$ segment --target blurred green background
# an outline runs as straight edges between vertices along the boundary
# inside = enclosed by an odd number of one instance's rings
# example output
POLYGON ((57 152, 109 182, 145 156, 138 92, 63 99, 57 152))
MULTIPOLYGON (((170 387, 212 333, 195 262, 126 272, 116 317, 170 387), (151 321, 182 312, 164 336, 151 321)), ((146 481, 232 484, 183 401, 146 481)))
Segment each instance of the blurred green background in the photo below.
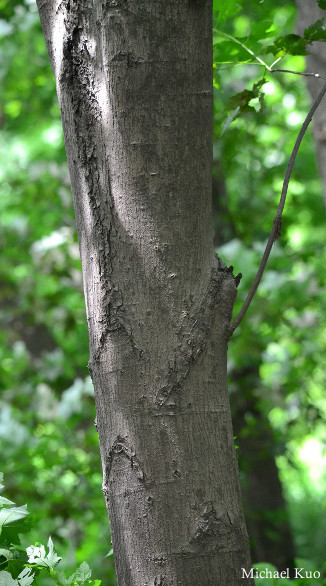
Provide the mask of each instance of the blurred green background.
MULTIPOLYGON (((105 586, 114 585, 113 557, 105 557, 111 548, 107 516, 101 488, 101 469, 97 435, 93 422, 95 415, 92 385, 87 371, 88 343, 78 246, 57 97, 34 0, 0 0, 0 80, 1 88, 0 121, 0 360, 0 468, 5 474, 6 496, 39 516, 38 526, 22 541, 27 545, 36 541, 46 542, 51 533, 65 571, 86 560, 105 586)), ((254 562, 270 562, 281 567, 291 566, 294 557, 308 560, 317 569, 325 572, 326 528, 325 329, 326 297, 325 212, 312 132, 308 132, 299 153, 289 188, 281 238, 274 247, 261 286, 245 319, 234 335, 229 348, 230 395, 243 492, 254 562)), ((264 83, 265 107, 253 99, 252 110, 233 121, 221 137, 229 98, 263 78, 262 67, 250 63, 238 65, 241 55, 231 46, 222 45, 218 27, 229 34, 244 38, 257 53, 269 54, 266 45, 281 34, 293 33, 296 15, 294 3, 278 0, 261 3, 250 0, 244 9, 214 24, 215 89, 214 101, 213 227, 216 249, 224 261, 243 274, 235 307, 236 316, 254 278, 275 214, 287 162, 301 124, 310 106, 304 78, 282 74, 267 75, 264 83), (235 57, 219 64, 223 55, 233 53, 235 57)), ((291 56, 281 66, 303 72, 304 57, 291 56)))

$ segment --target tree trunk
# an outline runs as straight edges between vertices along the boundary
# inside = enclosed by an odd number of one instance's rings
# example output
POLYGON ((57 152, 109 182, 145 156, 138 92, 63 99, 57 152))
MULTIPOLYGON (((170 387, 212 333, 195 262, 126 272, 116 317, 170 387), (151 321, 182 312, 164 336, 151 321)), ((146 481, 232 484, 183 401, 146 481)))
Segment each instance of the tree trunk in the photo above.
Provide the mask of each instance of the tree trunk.
POLYGON ((239 368, 232 371, 230 376, 232 384, 239 387, 238 392, 232 393, 231 402, 234 428, 234 432, 239 442, 239 460, 242 472, 242 491, 244 504, 245 516, 250 537, 252 541, 251 550, 254 562, 268 562, 274 564, 280 572, 288 570, 290 577, 294 577, 295 551, 287 512, 275 458, 275 452, 278 446, 271 427, 259 408, 259 396, 256 389, 259 388, 259 364, 252 355, 244 368, 239 368), (249 427, 245 418, 250 414, 255 424, 249 427))
MULTIPOLYGON (((313 130, 316 147, 318 163, 323 182, 324 202, 326 207, 326 109, 319 107, 314 114, 313 125, 313 130)), ((298 8, 298 16, 297 25, 298 33, 302 35, 304 30, 319 19, 325 18, 326 14, 325 10, 320 9, 316 1, 296 0, 298 8)), ((306 58, 306 68, 307 72, 317 73, 324 76, 326 67, 326 42, 315 42, 308 49, 310 53, 306 58)), ((306 81, 312 100, 314 100, 320 90, 322 81, 313 77, 307 77, 306 81)))
POLYGON ((103 489, 108 509, 119 586, 209 586, 254 583, 250 579, 243 581, 241 568, 250 568, 247 537, 242 510, 226 380, 226 355, 231 315, 236 289, 233 275, 214 254, 211 231, 212 79, 211 0, 110 0, 95 3, 91 0, 38 0, 38 8, 57 85, 73 194, 82 263, 90 346, 90 370, 94 385, 103 474, 103 489))

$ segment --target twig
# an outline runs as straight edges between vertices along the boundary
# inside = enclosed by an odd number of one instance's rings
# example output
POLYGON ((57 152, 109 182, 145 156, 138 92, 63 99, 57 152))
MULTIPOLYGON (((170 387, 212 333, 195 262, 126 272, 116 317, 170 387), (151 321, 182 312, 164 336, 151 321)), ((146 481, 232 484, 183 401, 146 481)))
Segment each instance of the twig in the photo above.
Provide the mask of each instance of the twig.
POLYGON ((286 73, 290 73, 296 75, 307 76, 314 77, 318 79, 326 79, 326 77, 321 75, 317 73, 303 72, 299 72, 291 70, 283 69, 277 69, 279 68, 273 69, 268 70, 272 73, 279 72, 286 73))
POLYGON ((315 99, 302 125, 298 135, 292 152, 290 158, 285 175, 279 204, 276 215, 274 219, 272 228, 259 268, 252 286, 238 315, 231 325, 230 328, 230 338, 242 320, 254 296, 259 284, 266 266, 273 244, 281 235, 281 221, 290 178, 297 153, 304 135, 312 119, 313 115, 320 103, 326 91, 326 83, 325 83, 315 99))
POLYGON ((238 44, 245 50, 253 57, 257 60, 257 62, 265 67, 268 72, 272 73, 279 72, 286 73, 295 74, 293 75, 310 76, 322 79, 326 79, 326 77, 321 75, 317 73, 303 72, 299 72, 291 70, 277 68, 273 69, 274 65, 280 61, 284 57, 280 57, 273 62, 271 66, 266 63, 249 48, 238 39, 224 32, 217 29, 212 29, 217 33, 225 37, 238 44))

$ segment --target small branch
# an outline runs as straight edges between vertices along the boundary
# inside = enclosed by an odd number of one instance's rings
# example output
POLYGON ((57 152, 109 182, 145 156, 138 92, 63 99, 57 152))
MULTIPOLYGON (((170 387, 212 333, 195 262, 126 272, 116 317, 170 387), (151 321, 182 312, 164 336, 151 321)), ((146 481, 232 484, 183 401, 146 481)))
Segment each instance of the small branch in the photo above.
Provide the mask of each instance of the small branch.
POLYGON ((284 69, 280 69, 276 68, 277 69, 270 69, 269 71, 272 73, 279 72, 284 73, 288 73, 296 75, 305 76, 316 77, 314 78, 326 80, 326 77, 323 76, 317 73, 303 72, 299 72, 291 70, 284 69))
POLYGON ((278 58, 271 64, 270 68, 272 71, 272 69, 276 63, 277 63, 282 60, 284 56, 278 58))
POLYGON ((217 33, 227 38, 241 46, 245 50, 253 57, 262 65, 271 73, 277 72, 295 74, 293 75, 309 76, 317 78, 326 80, 326 77, 321 75, 317 73, 303 72, 299 72, 291 70, 277 68, 273 69, 274 65, 284 58, 284 56, 277 59, 273 62, 271 66, 266 63, 249 48, 238 39, 224 32, 217 29, 212 29, 217 33))
POLYGON ((231 325, 230 328, 230 337, 241 322, 254 296, 262 277, 274 242, 281 236, 281 226, 282 216, 290 178, 297 153, 304 135, 312 119, 313 115, 320 103, 326 91, 326 83, 325 83, 315 99, 309 111, 307 116, 302 125, 298 135, 292 152, 290 158, 285 175, 279 204, 276 215, 273 222, 273 226, 258 270, 254 282, 238 315, 231 325))

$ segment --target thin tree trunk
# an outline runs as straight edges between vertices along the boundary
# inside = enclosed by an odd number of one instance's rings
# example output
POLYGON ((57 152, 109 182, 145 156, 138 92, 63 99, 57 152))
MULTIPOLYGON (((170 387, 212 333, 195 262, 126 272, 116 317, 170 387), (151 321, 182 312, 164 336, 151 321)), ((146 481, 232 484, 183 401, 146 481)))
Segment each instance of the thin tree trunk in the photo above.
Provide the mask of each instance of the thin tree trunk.
POLYGON ((232 393, 231 403, 233 416, 234 430, 239 446, 239 460, 242 472, 242 490, 246 522, 252 543, 251 550, 254 562, 268 562, 274 564, 280 572, 288 570, 290 577, 294 577, 295 555, 294 545, 285 503, 282 492, 282 488, 275 459, 275 452, 278 446, 270 425, 258 407, 259 399, 255 393, 259 387, 259 362, 251 357, 251 364, 249 360, 246 367, 233 370, 230 376, 232 383, 238 388, 238 392, 232 393), (245 417, 252 416, 255 423, 250 429, 245 417))
MULTIPOLYGON (((319 107, 314 114, 313 126, 313 130, 319 167, 323 182, 324 202, 326 207, 326 109, 319 107)), ((298 33, 302 35, 304 30, 319 19, 326 17, 326 11, 319 8, 317 1, 300 0, 296 0, 298 8, 298 14, 297 25, 298 33)), ((326 42, 314 42, 308 49, 310 53, 306 58, 306 68, 307 72, 317 73, 325 77, 326 65, 326 42)), ((307 76, 306 81, 309 92, 313 102, 321 88, 322 80, 307 76)))
POLYGON ((82 262, 90 345, 90 369, 94 385, 103 473, 103 489, 108 509, 119 586, 209 586, 253 583, 241 578, 241 568, 250 569, 248 543, 242 509, 226 382, 226 354, 229 328, 236 287, 232 273, 215 257, 210 226, 211 218, 212 83, 211 0, 109 0, 102 2, 67 0, 37 0, 48 49, 56 79, 72 186, 82 262))

